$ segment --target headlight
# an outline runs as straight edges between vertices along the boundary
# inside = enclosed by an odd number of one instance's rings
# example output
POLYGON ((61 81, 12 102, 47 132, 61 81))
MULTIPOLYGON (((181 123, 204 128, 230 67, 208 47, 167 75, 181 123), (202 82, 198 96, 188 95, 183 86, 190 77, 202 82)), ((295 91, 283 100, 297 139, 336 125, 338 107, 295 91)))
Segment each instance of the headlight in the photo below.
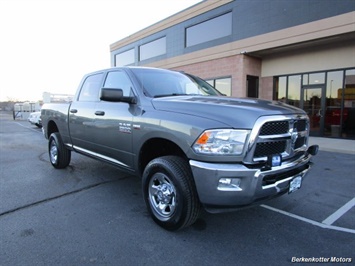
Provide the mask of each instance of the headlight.
POLYGON ((203 132, 195 142, 192 147, 196 153, 204 154, 219 155, 238 155, 242 154, 245 142, 250 131, 248 130, 241 130, 223 129, 218 130, 208 130, 203 132))

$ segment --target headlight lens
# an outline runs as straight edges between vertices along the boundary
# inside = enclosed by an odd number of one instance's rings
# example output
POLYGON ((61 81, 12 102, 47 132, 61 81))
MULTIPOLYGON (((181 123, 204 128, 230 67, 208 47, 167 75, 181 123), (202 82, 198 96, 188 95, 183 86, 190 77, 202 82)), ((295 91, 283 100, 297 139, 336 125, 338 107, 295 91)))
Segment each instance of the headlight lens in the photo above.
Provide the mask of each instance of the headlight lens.
POLYGON ((248 130, 241 130, 223 129, 218 130, 208 130, 202 133, 198 139, 195 142, 192 147, 196 153, 204 154, 219 155, 238 155, 242 154, 245 142, 250 131, 248 130))

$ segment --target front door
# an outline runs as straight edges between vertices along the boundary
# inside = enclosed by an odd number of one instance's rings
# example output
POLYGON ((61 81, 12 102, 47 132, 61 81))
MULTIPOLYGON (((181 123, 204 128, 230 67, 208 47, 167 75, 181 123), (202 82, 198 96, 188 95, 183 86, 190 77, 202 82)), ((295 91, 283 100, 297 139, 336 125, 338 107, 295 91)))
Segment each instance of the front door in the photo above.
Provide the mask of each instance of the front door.
MULTIPOLYGON (((95 107, 95 144, 97 145, 96 150, 103 158, 127 168, 133 168, 132 138, 133 132, 133 128, 132 121, 137 105, 131 104, 124 102, 112 102, 98 101, 95 107)), ((132 90, 133 86, 128 76, 122 71, 116 70, 108 72, 104 85, 105 88, 118 89, 122 89, 124 96, 132 96, 132 90)))
POLYGON ((324 126, 325 100, 325 85, 318 86, 312 85, 310 86, 303 86, 301 93, 301 108, 306 112, 309 117, 310 121, 310 134, 313 136, 323 136, 324 126))

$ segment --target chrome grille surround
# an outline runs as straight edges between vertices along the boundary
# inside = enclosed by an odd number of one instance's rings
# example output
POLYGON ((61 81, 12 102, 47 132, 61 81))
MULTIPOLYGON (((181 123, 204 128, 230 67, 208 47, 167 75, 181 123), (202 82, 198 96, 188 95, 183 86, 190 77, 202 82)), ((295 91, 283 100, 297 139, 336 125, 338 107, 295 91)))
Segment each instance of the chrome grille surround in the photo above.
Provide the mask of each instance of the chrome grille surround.
POLYGON ((260 117, 256 122, 253 129, 250 134, 246 154, 243 161, 246 164, 253 164, 267 161, 267 155, 281 154, 283 162, 289 160, 301 153, 306 151, 308 145, 309 129, 309 119, 307 115, 278 115, 276 116, 268 116, 260 117))

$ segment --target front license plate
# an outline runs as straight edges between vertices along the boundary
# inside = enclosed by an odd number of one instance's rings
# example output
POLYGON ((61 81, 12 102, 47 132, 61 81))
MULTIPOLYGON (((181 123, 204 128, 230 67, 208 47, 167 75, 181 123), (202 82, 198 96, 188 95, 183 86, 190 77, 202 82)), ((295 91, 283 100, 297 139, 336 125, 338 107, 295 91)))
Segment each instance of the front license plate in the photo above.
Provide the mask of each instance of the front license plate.
POLYGON ((301 187, 302 183, 302 176, 298 176, 294 178, 290 183, 289 189, 289 193, 291 193, 297 190, 301 187))

